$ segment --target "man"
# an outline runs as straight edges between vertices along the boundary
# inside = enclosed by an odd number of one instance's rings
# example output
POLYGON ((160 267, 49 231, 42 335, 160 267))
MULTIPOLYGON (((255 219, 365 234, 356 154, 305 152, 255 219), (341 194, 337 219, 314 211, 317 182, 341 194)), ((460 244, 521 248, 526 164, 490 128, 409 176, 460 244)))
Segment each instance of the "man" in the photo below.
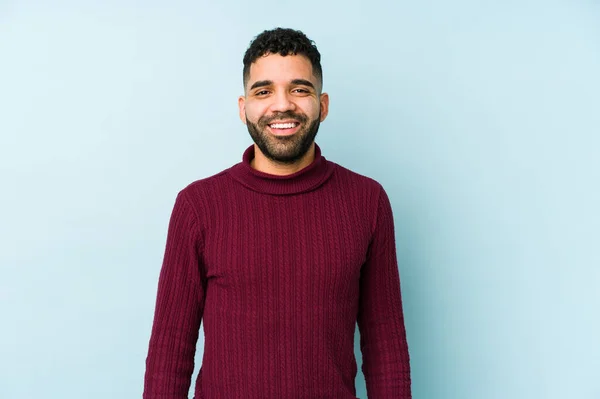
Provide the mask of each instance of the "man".
POLYGON ((329 96, 322 92, 322 73, 318 49, 302 32, 279 28, 257 35, 244 56, 244 95, 239 98, 239 113, 255 144, 244 152, 242 162, 212 177, 194 182, 179 193, 171 216, 163 264, 159 280, 156 308, 146 365, 144 399, 186 399, 194 364, 194 356, 201 320, 205 331, 204 356, 195 387, 195 399, 231 398, 270 399, 305 398, 355 398, 356 364, 353 347, 355 326, 358 322, 368 398, 375 399, 410 398, 410 366, 402 310, 391 205, 381 185, 325 159, 314 141, 320 123, 328 116, 329 96))

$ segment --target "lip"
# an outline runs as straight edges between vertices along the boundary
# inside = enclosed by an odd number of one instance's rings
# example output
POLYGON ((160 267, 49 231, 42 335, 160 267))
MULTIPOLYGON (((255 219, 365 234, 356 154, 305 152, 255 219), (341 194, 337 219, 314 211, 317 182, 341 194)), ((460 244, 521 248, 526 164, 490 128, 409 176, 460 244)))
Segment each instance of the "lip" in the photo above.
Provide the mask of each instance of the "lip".
MULTIPOLYGON (((293 121, 299 124, 293 128, 285 129, 274 129, 267 125, 267 128, 270 133, 275 136, 289 136, 295 134, 300 129, 301 125, 299 122, 293 121)), ((292 123, 290 122, 282 122, 277 121, 273 123, 292 123)))
POLYGON ((270 127, 270 125, 278 123, 295 123, 299 125, 300 125, 300 121, 292 119, 288 119, 284 120, 273 120, 266 125, 270 127))

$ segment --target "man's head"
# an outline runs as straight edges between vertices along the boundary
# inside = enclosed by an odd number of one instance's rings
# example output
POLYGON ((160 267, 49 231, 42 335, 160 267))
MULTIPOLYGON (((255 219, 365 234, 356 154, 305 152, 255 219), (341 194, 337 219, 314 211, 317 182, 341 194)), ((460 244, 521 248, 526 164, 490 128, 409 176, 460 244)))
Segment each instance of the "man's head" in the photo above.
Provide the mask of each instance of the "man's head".
POLYGON ((241 120, 245 123, 252 138, 264 156, 275 162, 286 164, 294 164, 303 158, 312 145, 320 124, 327 116, 329 101, 328 95, 322 92, 322 71, 320 63, 320 54, 314 44, 302 32, 289 29, 279 28, 263 32, 254 39, 245 54, 243 75, 244 95, 238 99, 241 120))
POLYGON ((245 53, 243 60, 243 81, 245 89, 250 77, 250 68, 252 64, 265 55, 274 54, 278 54, 282 56, 293 55, 302 55, 309 59, 312 66, 313 72, 322 88, 323 77, 321 63, 320 64, 321 56, 314 42, 309 39, 303 32, 296 30, 280 28, 264 31, 253 40, 245 53))

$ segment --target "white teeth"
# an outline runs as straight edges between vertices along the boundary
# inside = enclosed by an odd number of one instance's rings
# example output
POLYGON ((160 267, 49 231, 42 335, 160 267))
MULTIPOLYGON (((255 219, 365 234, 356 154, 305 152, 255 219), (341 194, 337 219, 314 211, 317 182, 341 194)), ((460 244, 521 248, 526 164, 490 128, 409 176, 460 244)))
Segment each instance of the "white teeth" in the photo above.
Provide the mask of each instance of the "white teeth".
POLYGON ((297 125, 294 123, 277 123, 275 124, 271 124, 270 126, 271 128, 280 129, 288 129, 293 128, 297 125))

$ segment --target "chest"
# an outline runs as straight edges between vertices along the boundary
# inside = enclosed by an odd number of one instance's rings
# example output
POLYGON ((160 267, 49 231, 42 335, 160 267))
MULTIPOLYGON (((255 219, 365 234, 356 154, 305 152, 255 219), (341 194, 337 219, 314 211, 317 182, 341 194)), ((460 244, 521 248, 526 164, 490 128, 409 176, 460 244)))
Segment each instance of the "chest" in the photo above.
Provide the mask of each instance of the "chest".
POLYGON ((343 296, 349 287, 358 285, 360 269, 365 260, 369 244, 372 214, 366 206, 345 200, 342 192, 338 197, 305 194, 298 196, 273 196, 255 195, 249 192, 245 195, 232 195, 223 199, 224 203, 210 217, 205 229, 204 261, 209 283, 222 288, 235 288, 235 292, 259 295, 266 286, 281 292, 308 289, 317 280, 343 296))

